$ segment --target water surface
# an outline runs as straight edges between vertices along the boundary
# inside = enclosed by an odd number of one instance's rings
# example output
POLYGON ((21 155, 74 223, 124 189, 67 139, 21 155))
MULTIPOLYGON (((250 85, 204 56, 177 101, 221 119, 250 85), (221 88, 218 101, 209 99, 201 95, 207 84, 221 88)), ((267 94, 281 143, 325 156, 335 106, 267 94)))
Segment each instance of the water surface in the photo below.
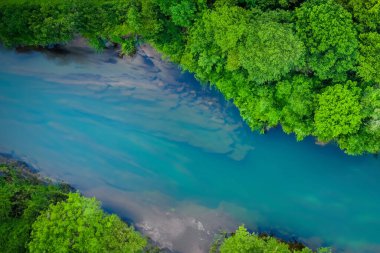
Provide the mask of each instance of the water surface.
POLYGON ((133 59, 118 59, 112 50, 97 55, 77 42, 59 54, 51 52, 17 52, 0 49, 0 152, 11 152, 38 167, 43 175, 67 181, 89 196, 96 195, 107 208, 133 220, 138 228, 165 247, 182 252, 205 252, 214 233, 221 229, 235 229, 237 225, 243 223, 251 229, 270 232, 284 236, 297 238, 311 246, 332 245, 343 252, 380 252, 380 183, 380 160, 372 156, 349 157, 332 145, 323 147, 314 144, 314 140, 309 138, 302 142, 296 142, 294 136, 284 135, 280 129, 274 129, 264 136, 251 132, 241 119, 237 110, 217 92, 201 85, 189 74, 182 74, 177 67, 162 60, 147 46, 133 59))

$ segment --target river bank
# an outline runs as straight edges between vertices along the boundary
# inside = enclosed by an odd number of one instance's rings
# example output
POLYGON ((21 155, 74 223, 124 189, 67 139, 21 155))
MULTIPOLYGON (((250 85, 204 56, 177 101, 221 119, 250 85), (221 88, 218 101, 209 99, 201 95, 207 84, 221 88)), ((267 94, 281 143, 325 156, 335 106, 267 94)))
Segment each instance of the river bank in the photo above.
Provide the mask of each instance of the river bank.
MULTIPOLYGON (((35 216, 37 216, 48 208, 48 203, 36 202, 36 196, 41 195, 39 198, 44 197, 40 191, 44 189, 50 189, 51 193, 48 193, 45 197, 50 196, 45 201, 49 202, 54 201, 49 204, 57 204, 67 200, 67 196, 78 191, 73 188, 69 184, 45 177, 45 178, 38 174, 38 170, 25 162, 18 159, 12 154, 6 154, 0 153, 0 189, 2 193, 1 197, 3 204, 8 205, 9 197, 13 203, 9 203, 11 209, 8 215, 3 216, 7 210, 3 205, 0 210, 2 222, 7 222, 8 231, 0 236, 0 249, 4 252, 9 252, 18 248, 17 252, 30 252, 22 248, 23 244, 30 244, 30 240, 28 235, 31 225, 27 224, 34 222, 35 217, 28 221, 24 217, 25 228, 17 233, 18 228, 12 224, 18 222, 17 218, 22 219, 25 215, 26 210, 35 209, 35 216), (4 189, 11 189, 16 187, 16 191, 9 196, 5 196, 4 189), (10 235, 19 233, 22 239, 21 244, 10 235), (39 186, 43 187, 37 191, 32 189, 39 186), (26 208, 24 202, 30 202, 26 208), (8 220, 13 218, 13 221, 8 220), (29 205, 33 206, 32 209, 29 205)), ((225 241, 232 240, 238 231, 231 233, 224 231, 214 235, 214 239, 209 247, 209 251, 215 253, 219 252, 225 241)), ((285 243, 291 252, 302 251, 306 246, 301 243, 293 240, 286 240, 282 239, 275 239, 279 244, 285 243)), ((156 252, 168 253, 173 252, 168 249, 163 248, 154 241, 147 237, 150 246, 146 246, 143 252, 150 253, 156 252)), ((262 233, 257 236, 263 241, 260 245, 276 237, 262 233)), ((247 240, 245 248, 250 247, 247 240)), ((4 228, 0 225, 0 229, 4 232, 4 228)), ((134 224, 129 219, 128 224, 134 224)), ((48 240, 53 243, 53 238, 48 240)), ((77 228, 70 228, 75 230, 77 228)))
POLYGON ((213 84, 230 101, 239 109, 241 116, 252 130, 264 132, 266 128, 282 125, 285 133, 293 133, 298 141, 312 135, 320 141, 337 143, 339 148, 351 155, 379 153, 380 147, 378 116, 380 92, 377 84, 379 79, 371 52, 377 52, 375 45, 379 36, 375 28, 376 22, 369 25, 362 20, 351 17, 371 15, 367 5, 353 7, 340 1, 317 2, 300 1, 296 4, 273 2, 241 1, 225 2, 189 1, 181 3, 162 1, 148 1, 94 0, 89 5, 76 0, 69 2, 48 2, 37 0, 30 4, 24 2, 2 1, 0 13, 4 17, 0 26, 0 40, 6 47, 29 46, 48 46, 69 42, 78 35, 86 37, 90 45, 99 52, 111 44, 119 44, 121 54, 133 54, 136 50, 135 46, 143 40, 148 42, 182 68, 195 74, 199 80, 213 84), (321 8, 321 13, 314 17, 309 13, 314 8, 321 8), (342 26, 338 30, 330 26, 331 21, 342 26), (327 40, 323 39, 326 33, 333 35, 327 40), (373 71, 366 71, 368 65, 374 67, 373 71), (366 31, 374 31, 373 35, 367 36, 366 31))
POLYGON ((31 166, 8 155, 0 155, 0 197, 1 201, 0 212, 0 251, 5 253, 18 252, 32 252, 30 253, 65 251, 86 252, 123 252, 127 250, 132 253, 151 252, 158 251, 155 247, 147 243, 147 239, 113 214, 107 214, 101 208, 100 203, 94 198, 87 198, 82 196, 66 183, 54 183, 49 179, 41 177, 31 166))

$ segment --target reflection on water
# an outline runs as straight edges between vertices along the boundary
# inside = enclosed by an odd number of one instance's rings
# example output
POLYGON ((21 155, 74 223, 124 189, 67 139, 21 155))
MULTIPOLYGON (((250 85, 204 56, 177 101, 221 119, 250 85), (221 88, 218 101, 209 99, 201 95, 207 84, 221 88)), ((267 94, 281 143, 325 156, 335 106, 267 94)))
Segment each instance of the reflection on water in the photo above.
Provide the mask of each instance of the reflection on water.
POLYGON ((265 135, 252 134, 242 121, 236 109, 216 92, 197 83, 190 74, 181 74, 177 67, 162 60, 146 45, 134 59, 119 59, 112 50, 97 55, 77 41, 59 54, 51 52, 30 52, 18 53, 0 50, 3 64, 0 69, 0 151, 13 152, 39 167, 44 175, 63 179, 71 183, 87 195, 96 195, 110 209, 133 220, 139 228, 166 247, 184 252, 204 252, 215 232, 223 228, 232 229, 242 222, 253 229, 263 230, 301 239, 310 245, 331 244, 346 252, 380 252, 380 239, 377 231, 380 226, 380 204, 377 200, 380 189, 377 180, 380 176, 380 161, 372 157, 348 157, 332 146, 321 147, 314 145, 312 138, 298 144, 292 136, 286 136, 278 128, 265 135))

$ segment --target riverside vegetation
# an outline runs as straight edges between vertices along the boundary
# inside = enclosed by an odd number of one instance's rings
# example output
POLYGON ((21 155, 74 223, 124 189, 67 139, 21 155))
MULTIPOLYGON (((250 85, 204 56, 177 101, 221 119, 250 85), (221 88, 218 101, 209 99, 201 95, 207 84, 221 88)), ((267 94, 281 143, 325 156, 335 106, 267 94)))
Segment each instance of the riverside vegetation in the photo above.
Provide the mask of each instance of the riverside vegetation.
MULTIPOLYGON (((86 198, 78 193, 74 193, 72 188, 65 184, 55 184, 44 181, 37 175, 33 173, 22 163, 7 162, 0 164, 0 252, 8 253, 21 252, 81 252, 85 253, 106 252, 122 252, 127 253, 150 252, 159 252, 159 248, 151 246, 144 237, 114 214, 107 214, 100 208, 100 202, 93 198, 86 198)), ((239 252, 243 253, 256 252, 287 253, 313 253, 313 251, 301 245, 300 249, 291 249, 287 244, 269 236, 261 237, 249 233, 242 225, 232 236, 220 238, 211 246, 210 252, 232 253, 239 252)), ((330 253, 331 249, 321 248, 316 253, 330 253)))
POLYGON ((68 42, 78 35, 85 37, 91 46, 100 51, 111 44, 118 45, 122 54, 133 55, 136 51, 136 45, 142 41, 149 43, 171 60, 192 73, 202 82, 214 85, 239 108, 241 115, 252 129, 263 132, 280 124, 286 133, 294 133, 298 141, 308 136, 315 136, 319 142, 336 142, 340 148, 349 154, 378 153, 380 149, 380 2, 376 0, 167 0, 71 0, 64 1, 52 0, 3 0, 0 4, 0 42, 7 47, 38 46, 50 47, 68 42))
MULTIPOLYGON (((8 164, 0 164, 0 252, 24 252, 126 252, 130 253, 143 251, 147 245, 147 240, 141 235, 115 215, 106 214, 100 207, 100 202, 93 198, 87 198, 71 191, 72 189, 63 184, 54 184, 42 181, 39 177, 16 165, 8 164)), ((150 252, 148 247, 146 251, 150 252)))

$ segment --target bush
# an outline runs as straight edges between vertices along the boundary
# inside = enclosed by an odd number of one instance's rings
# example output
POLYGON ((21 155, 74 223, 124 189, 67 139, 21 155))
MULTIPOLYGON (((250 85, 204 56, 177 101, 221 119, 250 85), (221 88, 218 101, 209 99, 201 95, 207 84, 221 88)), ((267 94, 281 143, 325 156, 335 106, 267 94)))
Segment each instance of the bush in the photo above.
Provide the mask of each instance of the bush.
MULTIPOLYGON (((306 247, 301 250, 290 250, 289 245, 276 239, 272 237, 260 237, 253 233, 249 233, 244 226, 240 226, 236 232, 230 237, 224 240, 224 241, 220 247, 220 253, 262 253, 266 252, 277 253, 313 253, 313 251, 306 247)), ((318 249, 316 253, 331 253, 331 250, 327 248, 318 249)))
POLYGON ((28 246, 31 253, 36 252, 84 252, 88 253, 93 252, 126 252, 130 253, 137 252, 142 252, 147 243, 146 239, 144 238, 131 227, 124 223, 115 215, 109 215, 103 212, 98 201, 93 198, 86 198, 76 193, 69 193, 67 201, 50 206, 46 211, 41 214, 33 225, 32 234, 32 239, 28 246))

